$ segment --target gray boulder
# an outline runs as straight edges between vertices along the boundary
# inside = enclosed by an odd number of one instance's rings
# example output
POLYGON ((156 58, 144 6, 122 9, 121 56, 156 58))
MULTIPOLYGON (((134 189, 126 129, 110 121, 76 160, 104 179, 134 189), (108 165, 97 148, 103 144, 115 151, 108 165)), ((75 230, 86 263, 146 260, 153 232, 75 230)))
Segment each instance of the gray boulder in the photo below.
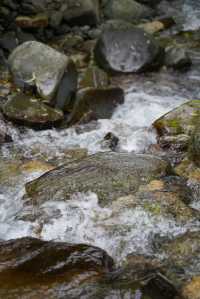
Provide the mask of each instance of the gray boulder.
POLYGON ((38 94, 43 98, 47 100, 51 100, 54 96, 65 71, 69 63, 69 59, 64 55, 60 53, 48 46, 38 42, 34 41, 28 41, 17 47, 11 54, 8 61, 9 63, 11 72, 13 75, 15 82, 19 87, 24 88, 25 85, 36 86, 38 94))
POLYGON ((131 28, 126 30, 120 29, 108 29, 103 32, 101 36, 97 42, 94 52, 95 58, 100 67, 104 68, 105 70, 113 72, 132 73, 140 72, 145 71, 152 69, 156 66, 160 65, 163 55, 163 51, 151 35, 150 35, 143 30, 139 28, 131 28))

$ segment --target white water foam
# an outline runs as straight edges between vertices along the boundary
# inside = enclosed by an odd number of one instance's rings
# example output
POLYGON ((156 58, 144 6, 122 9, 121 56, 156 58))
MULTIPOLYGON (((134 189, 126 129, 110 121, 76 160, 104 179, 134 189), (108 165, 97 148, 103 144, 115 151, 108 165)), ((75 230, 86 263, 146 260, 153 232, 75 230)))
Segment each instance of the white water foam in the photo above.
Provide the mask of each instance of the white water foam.
POLYGON ((113 202, 111 206, 105 208, 99 207, 97 195, 91 192, 87 194, 76 194, 69 201, 51 202, 47 202, 40 207, 43 212, 45 223, 40 222, 36 223, 41 226, 41 230, 40 237, 47 240, 54 240, 65 241, 75 243, 88 243, 103 248, 113 257, 119 262, 126 258, 128 254, 135 252, 151 254, 151 242, 155 233, 161 236, 173 236, 184 233, 188 228, 192 228, 192 223, 185 226, 178 224, 172 218, 168 218, 152 215, 141 207, 130 206, 130 202, 125 199, 113 202))
MULTIPOLYGON (((98 122, 97 128, 91 131, 78 134, 74 128, 59 130, 55 129, 42 131, 36 131, 29 129, 24 133, 14 136, 15 147, 22 152, 23 152, 25 157, 36 157, 42 154, 50 159, 55 157, 64 156, 64 152, 68 149, 79 147, 80 148, 87 148, 90 153, 94 153, 107 150, 102 145, 102 141, 105 135, 109 132, 111 132, 118 136, 120 141, 119 146, 119 150, 131 152, 132 151, 143 153, 149 145, 156 142, 156 136, 151 126, 152 122, 164 114, 186 101, 184 97, 180 96, 176 96, 169 93, 169 96, 165 95, 151 95, 142 91, 134 90, 127 93, 125 103, 117 108, 112 118, 100 120, 98 122)), ((4 154, 9 155, 7 148, 4 148, 4 154)))

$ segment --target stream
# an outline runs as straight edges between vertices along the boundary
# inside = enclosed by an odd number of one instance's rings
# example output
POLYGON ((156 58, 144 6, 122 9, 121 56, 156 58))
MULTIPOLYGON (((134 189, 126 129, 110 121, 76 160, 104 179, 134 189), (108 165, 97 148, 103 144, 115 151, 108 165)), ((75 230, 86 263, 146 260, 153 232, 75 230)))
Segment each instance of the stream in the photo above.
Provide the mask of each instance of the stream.
MULTIPOLYGON (((122 208, 119 203, 114 203, 110 206, 104 208, 98 204, 98 198, 96 194, 90 192, 86 194, 75 194, 70 201, 49 201, 36 208, 25 204, 23 197, 25 193, 25 183, 30 181, 45 173, 47 169, 39 169, 35 171, 18 170, 19 166, 16 161, 23 160, 41 160, 47 162, 56 160, 56 165, 62 164, 65 158, 66 152, 73 149, 86 149, 91 154, 110 150, 101 143, 105 135, 110 131, 119 138, 118 151, 141 153, 149 153, 152 145, 156 144, 156 134, 151 126, 154 121, 169 111, 192 99, 200 99, 200 53, 190 52, 194 64, 187 73, 179 73, 169 70, 163 70, 159 72, 145 75, 128 75, 126 79, 122 78, 120 84, 125 90, 126 95, 124 104, 118 107, 111 118, 100 120, 91 128, 84 124, 80 128, 74 127, 67 129, 52 129, 41 131, 36 131, 25 128, 21 129, 13 128, 11 132, 14 143, 2 146, 0 155, 7 168, 15 161, 14 175, 9 175, 9 181, 3 182, 0 191, 0 239, 7 240, 27 236, 39 237, 44 240, 64 241, 69 242, 90 244, 104 249, 119 264, 125 259, 129 253, 152 254, 151 240, 153 235, 168 236, 176 236, 190 230, 194 231, 198 229, 199 224, 194 221, 189 222, 184 226, 172 219, 159 216, 153 216, 141 207, 132 210, 122 208), (30 215, 39 213, 33 209, 40 209, 40 216, 34 219, 30 219, 30 215)), ((184 20, 183 26, 184 30, 194 30, 200 28, 200 4, 193 0, 185 0, 179 17, 184 20)), ((194 203, 194 207, 198 209, 200 204, 194 203)), ((178 6, 181 1, 175 1, 178 6)))

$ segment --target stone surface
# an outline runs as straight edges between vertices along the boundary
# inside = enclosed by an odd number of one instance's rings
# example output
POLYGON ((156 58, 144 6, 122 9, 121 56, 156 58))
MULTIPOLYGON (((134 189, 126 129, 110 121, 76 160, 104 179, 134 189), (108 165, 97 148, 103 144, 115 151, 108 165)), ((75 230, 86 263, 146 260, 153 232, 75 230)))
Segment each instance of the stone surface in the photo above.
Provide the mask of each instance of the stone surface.
POLYGON ((99 1, 97 0, 72 0, 67 2, 67 8, 64 12, 63 16, 66 22, 67 22, 72 25, 95 25, 98 23, 99 19, 99 1))
POLYGON ((54 125, 59 122, 63 120, 63 115, 62 111, 52 108, 43 103, 41 99, 22 94, 19 94, 13 97, 12 97, 7 101, 3 107, 3 112, 6 117, 11 120, 15 122, 29 126, 38 127, 40 128, 47 127, 54 125))
POLYGON ((161 63, 162 52, 159 46, 152 36, 148 34, 140 28, 131 28, 126 30, 120 29, 108 29, 103 32, 101 36, 97 42, 94 52, 96 60, 100 67, 101 67, 108 71, 114 72, 131 73, 146 71, 153 68, 161 63))
POLYGON ((51 100, 54 96, 65 71, 67 68, 69 61, 67 57, 48 46, 44 44, 34 41, 29 41, 31 42, 26 42, 16 48, 12 53, 9 58, 9 65, 15 81, 18 86, 23 88, 25 84, 36 86, 38 92, 43 99, 51 100))
POLYGON ((99 153, 71 163, 66 164, 31 182, 25 185, 27 194, 36 204, 39 203, 50 200, 68 200, 73 193, 80 192, 86 192, 91 191, 97 193, 100 203, 107 203, 121 196, 124 196, 137 191, 140 185, 144 184, 155 178, 159 178, 162 176, 167 174, 169 170, 169 166, 167 162, 155 157, 146 155, 139 155, 124 153, 99 153))
POLYGON ((113 87, 109 87, 107 88, 91 88, 83 89, 78 92, 76 100, 74 105, 72 108, 68 121, 69 124, 72 124, 84 121, 85 122, 96 119, 106 119, 111 118, 112 115, 117 106, 124 103, 124 93, 122 89, 113 87))

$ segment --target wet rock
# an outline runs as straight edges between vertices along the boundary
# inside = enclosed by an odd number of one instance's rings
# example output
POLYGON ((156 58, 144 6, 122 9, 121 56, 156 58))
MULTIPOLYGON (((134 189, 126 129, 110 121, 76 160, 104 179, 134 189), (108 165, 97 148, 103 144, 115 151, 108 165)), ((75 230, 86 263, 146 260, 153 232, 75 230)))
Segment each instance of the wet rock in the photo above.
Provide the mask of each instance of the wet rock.
POLYGON ((73 193, 91 191, 97 193, 100 203, 107 203, 121 196, 129 195, 132 192, 136 192, 140 185, 150 181, 154 178, 158 178, 166 174, 169 170, 169 166, 167 162, 155 157, 146 155, 139 155, 123 153, 99 153, 71 163, 66 164, 31 182, 26 185, 26 191, 28 196, 33 199, 35 203, 41 203, 50 200, 68 200, 73 193))
POLYGON ((104 138, 102 144, 103 147, 111 149, 113 151, 115 151, 117 148, 119 142, 119 138, 116 136, 111 132, 110 132, 108 133, 104 136, 104 138))
POLYGON ((193 132, 200 115, 199 113, 200 109, 200 101, 198 100, 192 100, 182 105, 166 114, 159 119, 155 121, 153 125, 156 129, 160 137, 161 136, 177 136, 181 134, 189 135, 193 132))
POLYGON ((31 42, 26 42, 16 48, 12 53, 9 58, 9 63, 12 74, 17 85, 18 86, 23 88, 26 83, 32 86, 36 86, 38 91, 39 95, 45 99, 50 100, 53 98, 57 90, 58 86, 69 63, 69 59, 65 55, 61 54, 55 50, 50 47, 38 42, 34 41, 29 41, 31 42))
POLYGON ((104 11, 103 9, 104 14, 107 19, 119 19, 124 20, 128 22, 135 22, 142 18, 144 18, 151 17, 153 14, 153 10, 148 7, 133 0, 126 0, 122 1, 118 0, 109 0, 104 7, 104 11))
POLYGON ((20 124, 26 125, 28 126, 41 128, 50 127, 57 124, 63 120, 63 115, 62 111, 52 108, 43 103, 41 99, 22 94, 17 95, 12 97, 7 101, 3 107, 3 114, 9 119, 20 124))
POLYGON ((80 90, 77 94, 77 97, 74 106, 67 109, 73 109, 69 117, 68 121, 69 125, 82 122, 86 123, 92 120, 101 119, 106 119, 111 117, 113 113, 117 106, 124 103, 124 93, 122 89, 113 87, 106 88, 88 88, 80 90))
POLYGON ((108 71, 114 72, 131 73, 146 71, 154 68, 159 65, 162 57, 162 51, 160 47, 151 35, 147 34, 146 32, 139 28, 133 28, 127 30, 117 29, 119 30, 109 29, 105 30, 97 42, 94 52, 95 58, 100 67, 101 67, 108 71))
POLYGON ((98 0, 71 0, 73 1, 68 1, 68 5, 66 10, 64 11, 63 16, 64 20, 71 25, 95 25, 98 23, 99 19, 99 4, 98 0))
POLYGON ((182 295, 184 299, 200 299, 200 276, 197 276, 195 277, 189 282, 184 285, 186 286, 183 286, 182 291, 182 295))
POLYGON ((37 284, 39 283, 47 288, 63 283, 67 284, 76 277, 88 273, 102 275, 104 273, 113 269, 113 259, 107 255, 106 252, 96 247, 80 244, 75 245, 66 243, 48 241, 44 241, 37 239, 28 237, 14 240, 0 242, 0 267, 1 287, 13 289, 17 287, 31 288, 37 288, 37 284))
POLYGON ((48 16, 44 14, 40 14, 32 17, 28 16, 19 16, 16 18, 16 22, 17 26, 21 27, 22 28, 44 28, 48 26, 48 16))
POLYGON ((167 67, 171 67, 175 69, 186 69, 190 67, 192 63, 192 62, 188 54, 185 49, 181 48, 172 47, 168 47, 165 51, 165 64, 167 67))

